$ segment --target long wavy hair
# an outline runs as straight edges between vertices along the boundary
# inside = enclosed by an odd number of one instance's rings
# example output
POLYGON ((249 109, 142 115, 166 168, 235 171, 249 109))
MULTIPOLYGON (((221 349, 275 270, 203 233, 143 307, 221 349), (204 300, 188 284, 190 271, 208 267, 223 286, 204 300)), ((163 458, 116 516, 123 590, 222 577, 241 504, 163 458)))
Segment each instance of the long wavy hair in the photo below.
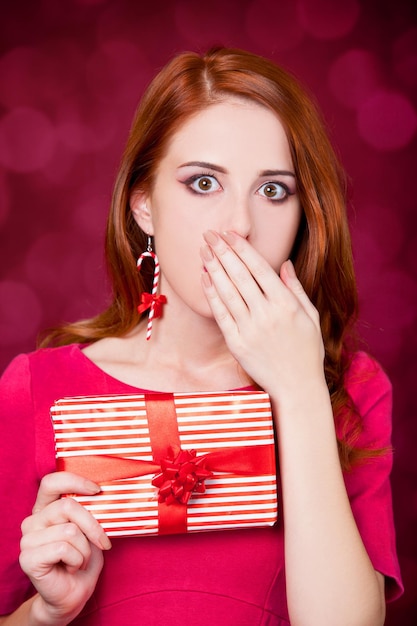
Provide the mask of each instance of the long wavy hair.
POLYGON ((90 343, 109 336, 124 336, 138 324, 137 304, 141 291, 151 291, 151 275, 138 274, 135 261, 146 247, 146 236, 133 219, 128 201, 134 188, 151 191, 157 167, 167 148, 167 144, 184 122, 197 113, 232 96, 248 99, 266 107, 276 114, 285 128, 291 152, 303 214, 292 257, 298 275, 310 299, 319 311, 325 350, 325 371, 335 417, 341 424, 344 438, 338 443, 342 468, 347 469, 361 457, 372 455, 371 451, 360 450, 354 445, 361 428, 360 420, 344 387, 344 377, 355 349, 355 324, 357 317, 357 293, 345 201, 345 177, 314 101, 291 74, 265 58, 242 50, 226 48, 213 48, 204 55, 188 52, 178 55, 162 69, 149 86, 138 107, 117 176, 108 220, 105 251, 113 299, 108 308, 94 318, 62 326, 49 333, 41 345, 63 345, 74 342, 90 343))

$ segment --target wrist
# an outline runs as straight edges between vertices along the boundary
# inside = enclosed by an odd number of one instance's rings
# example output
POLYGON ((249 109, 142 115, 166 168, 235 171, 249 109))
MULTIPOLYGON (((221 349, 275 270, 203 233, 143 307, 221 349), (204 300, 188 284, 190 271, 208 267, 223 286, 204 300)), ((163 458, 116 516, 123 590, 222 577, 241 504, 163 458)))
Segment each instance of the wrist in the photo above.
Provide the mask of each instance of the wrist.
POLYGON ((297 414, 302 416, 311 412, 317 407, 321 410, 326 407, 331 409, 330 396, 324 372, 314 375, 306 376, 301 380, 298 378, 293 378, 285 381, 281 379, 281 384, 275 387, 273 391, 268 391, 271 400, 279 410, 280 415, 297 414))
POLYGON ((40 594, 36 594, 31 600, 28 625, 33 626, 66 626, 76 615, 66 616, 66 617, 57 615, 57 612, 52 609, 44 600, 40 594))

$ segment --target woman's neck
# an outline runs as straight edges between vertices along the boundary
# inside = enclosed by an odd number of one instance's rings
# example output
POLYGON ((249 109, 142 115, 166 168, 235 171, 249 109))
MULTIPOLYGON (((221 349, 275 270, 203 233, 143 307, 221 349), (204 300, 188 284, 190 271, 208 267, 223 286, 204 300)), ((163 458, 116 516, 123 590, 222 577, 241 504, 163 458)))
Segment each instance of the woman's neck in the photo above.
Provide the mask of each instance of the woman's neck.
POLYGON ((198 315, 185 307, 176 311, 167 307, 163 317, 154 321, 150 340, 146 340, 147 322, 146 318, 125 338, 111 338, 100 341, 85 350, 86 355, 99 367, 115 378, 133 386, 158 391, 203 391, 229 389, 249 386, 252 382, 233 357, 216 322, 211 318, 198 315))

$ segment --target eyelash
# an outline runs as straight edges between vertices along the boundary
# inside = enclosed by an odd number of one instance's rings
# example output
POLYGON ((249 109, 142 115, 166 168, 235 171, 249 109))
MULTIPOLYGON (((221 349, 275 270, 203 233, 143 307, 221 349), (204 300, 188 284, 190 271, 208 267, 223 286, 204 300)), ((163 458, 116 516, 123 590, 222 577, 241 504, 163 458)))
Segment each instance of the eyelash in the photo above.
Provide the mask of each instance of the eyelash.
POLYGON ((207 172, 203 172, 201 173, 190 176, 186 181, 185 179, 184 183, 183 183, 191 193, 202 196, 205 195, 209 195, 211 194, 206 194, 202 192, 201 193, 195 190, 191 187, 192 183, 201 178, 214 178, 219 186, 220 188, 221 186, 219 182, 218 182, 216 177, 213 173, 207 172))
MULTIPOLYGON (((213 173, 209 172, 202 172, 191 176, 182 184, 186 185, 187 189, 192 193, 199 196, 210 195, 209 193, 199 192, 193 189, 191 186, 195 181, 201 178, 207 177, 208 178, 214 178, 221 189, 221 186, 216 177, 213 173)), ((295 192, 290 191, 289 187, 284 183, 276 181, 267 181, 261 184, 257 191, 269 184, 272 185, 276 185, 280 187, 284 190, 286 195, 282 198, 276 199, 263 196, 266 199, 272 202, 277 204, 285 202, 289 197, 295 195, 295 192)))
POLYGON ((277 198, 277 199, 263 195, 263 197, 269 200, 274 203, 282 203, 286 201, 289 197, 294 195, 295 192, 290 191, 289 187, 284 183, 277 181, 268 181, 259 186, 257 191, 269 185, 273 185, 279 187, 281 187, 284 191, 286 195, 282 198, 277 198))

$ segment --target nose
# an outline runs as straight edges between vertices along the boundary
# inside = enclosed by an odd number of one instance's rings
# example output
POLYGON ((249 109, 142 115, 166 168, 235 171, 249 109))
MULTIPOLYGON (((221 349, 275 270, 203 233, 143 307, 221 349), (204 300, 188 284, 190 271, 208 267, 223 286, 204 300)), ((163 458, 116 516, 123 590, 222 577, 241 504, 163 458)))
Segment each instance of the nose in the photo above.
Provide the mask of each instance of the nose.
POLYGON ((235 232, 244 238, 248 239, 252 228, 252 218, 249 198, 236 198, 231 201, 231 205, 228 213, 227 226, 224 230, 230 230, 235 232))

